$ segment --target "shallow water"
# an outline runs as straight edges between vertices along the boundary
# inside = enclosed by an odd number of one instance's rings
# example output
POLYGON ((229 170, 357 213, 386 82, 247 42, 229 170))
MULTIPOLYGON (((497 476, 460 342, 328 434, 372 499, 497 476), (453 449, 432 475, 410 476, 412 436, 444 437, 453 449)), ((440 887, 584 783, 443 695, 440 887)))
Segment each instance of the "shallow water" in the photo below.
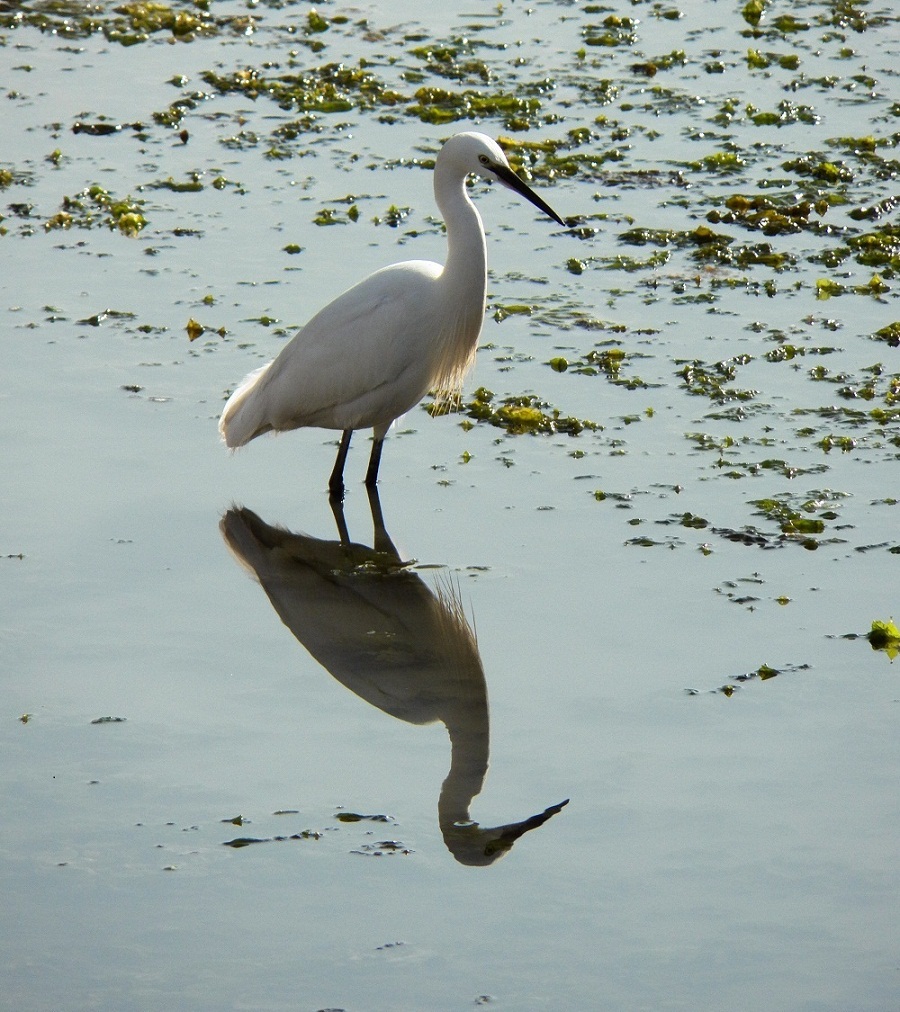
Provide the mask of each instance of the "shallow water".
POLYGON ((168 28, 122 46, 112 6, 99 4, 93 27, 34 2, 0 12, 4 90, 1 224, 3 525, 0 553, 3 790, 4 1000, 12 1008, 456 1009, 491 1003, 504 1008, 883 1010, 896 997, 897 661, 865 639, 874 622, 898 618, 898 348, 881 332, 897 320, 896 18, 886 5, 792 4, 793 29, 770 4, 755 30, 735 6, 631 4, 616 23, 590 5, 446 5, 411 16, 408 5, 320 6, 324 32, 295 4, 212 4, 216 29, 176 44, 168 28), (426 167, 447 134, 473 126, 499 137, 573 229, 565 232, 496 187, 474 186, 489 235, 489 312, 467 401, 479 385, 597 425, 576 435, 515 433, 461 416, 410 412, 385 443, 380 503, 397 556, 374 553, 371 508, 360 484, 367 450, 360 433, 348 461, 347 527, 358 554, 342 552, 324 488, 334 455, 334 434, 307 430, 225 454, 214 426, 227 392, 345 284, 396 258, 443 256, 426 167), (304 69, 364 59, 379 88, 348 85, 335 110, 282 108, 265 92, 221 92, 227 75, 249 69, 280 82, 304 69), (294 564, 253 581, 222 535, 234 503, 293 533, 294 564), (736 196, 762 197, 782 211, 803 198, 820 207, 768 232, 707 218, 736 196), (416 109, 416 89, 533 98, 531 105, 488 104, 465 120, 416 109), (132 198, 147 224, 128 237, 87 189, 132 198), (136 124, 109 135, 72 131, 74 123, 136 124), (324 552, 332 612, 311 577, 324 552), (548 819, 515 839, 499 831, 549 811, 548 819), (728 245, 690 236, 700 225, 732 238, 728 245), (387 223, 391 206, 410 209, 396 228, 387 223), (378 629, 360 598, 384 612, 378 629), (472 793, 469 827, 457 806, 472 793), (190 343, 189 319, 208 329, 190 343), (324 209, 341 223, 314 225, 324 209))

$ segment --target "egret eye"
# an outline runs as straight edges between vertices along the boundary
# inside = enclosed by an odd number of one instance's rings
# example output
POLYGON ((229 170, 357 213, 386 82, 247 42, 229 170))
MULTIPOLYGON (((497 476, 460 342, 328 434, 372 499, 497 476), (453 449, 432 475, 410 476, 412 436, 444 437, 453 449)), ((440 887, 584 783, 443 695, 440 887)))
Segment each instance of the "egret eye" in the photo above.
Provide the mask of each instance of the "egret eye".
POLYGON ((490 160, 487 155, 481 154, 479 157, 479 161, 483 166, 488 167, 491 165, 490 160))

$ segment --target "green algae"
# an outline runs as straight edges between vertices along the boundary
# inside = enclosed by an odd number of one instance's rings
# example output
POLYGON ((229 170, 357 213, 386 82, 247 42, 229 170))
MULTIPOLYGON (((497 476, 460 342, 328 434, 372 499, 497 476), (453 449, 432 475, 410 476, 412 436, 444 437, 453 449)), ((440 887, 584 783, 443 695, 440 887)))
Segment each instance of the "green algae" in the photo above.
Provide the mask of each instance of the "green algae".
POLYGON ((745 402, 753 399, 759 394, 759 390, 734 387, 727 384, 736 378, 738 367, 747 364, 752 358, 748 355, 740 355, 714 363, 706 363, 700 360, 683 363, 677 374, 682 380, 682 386, 692 396, 703 396, 718 404, 723 404, 735 401, 745 402))
POLYGON ((346 213, 334 208, 323 208, 318 211, 312 220, 313 224, 320 227, 347 224, 354 220, 346 213))
POLYGON ((746 459, 743 455, 756 446, 761 452, 770 451, 773 441, 767 437, 753 437, 749 435, 716 435, 704 432, 687 432, 684 437, 696 446, 699 451, 713 454, 715 459, 711 461, 712 467, 717 474, 736 481, 747 477, 759 477, 769 472, 780 474, 787 478, 793 479, 805 475, 821 474, 828 470, 827 465, 821 463, 803 466, 799 466, 781 458, 763 456, 759 459, 746 459))
POLYGON ((324 32, 328 30, 330 26, 330 22, 315 9, 311 9, 307 14, 306 30, 310 33, 316 34, 324 32))
POLYGON ((540 144, 518 141, 513 137, 501 137, 501 142, 510 155, 513 165, 527 180, 551 181, 570 178, 604 179, 608 164, 624 161, 626 151, 617 146, 600 150, 595 142, 599 137, 591 133, 589 138, 578 136, 579 131, 570 131, 566 138, 553 140, 540 144))
POLYGON ((199 3, 165 3, 148 0, 121 4, 114 7, 77 0, 50 0, 42 3, 14 5, 19 9, 0 13, 0 27, 7 28, 33 27, 43 33, 69 39, 79 39, 102 33, 108 41, 128 46, 148 41, 153 36, 164 33, 173 40, 190 41, 201 36, 218 34, 223 28, 238 23, 240 18, 215 18, 199 3))
MULTIPOLYGON (((415 47, 411 50, 411 54, 425 65, 420 69, 458 82, 479 82, 486 85, 493 80, 495 73, 488 62, 477 57, 472 39, 465 37, 458 37, 446 42, 437 42, 415 47)), ((413 72, 407 72, 406 79, 413 80, 417 74, 413 72)))
POLYGON ((724 453, 740 443, 749 441, 749 437, 742 437, 738 439, 729 435, 723 436, 715 436, 711 434, 702 432, 685 432, 685 438, 692 442, 701 450, 716 452, 720 458, 720 463, 724 464, 724 460, 721 459, 724 453))
POLYGON ((402 94, 390 88, 371 71, 362 66, 355 67, 333 62, 298 73, 271 74, 259 69, 250 67, 224 74, 208 70, 200 75, 206 84, 222 94, 240 93, 252 99, 263 96, 273 99, 282 109, 302 112, 343 113, 356 109, 371 109, 396 106, 406 101, 402 94))
POLYGON ((828 510, 821 517, 811 516, 822 506, 818 500, 809 500, 799 509, 792 507, 787 497, 755 500, 750 503, 757 507, 757 513, 766 517, 778 524, 782 533, 792 535, 807 535, 824 533, 826 526, 825 520, 835 520, 838 515, 832 510, 828 510))
POLYGON ((846 249, 856 262, 863 266, 877 268, 884 277, 892 278, 900 275, 900 225, 888 223, 877 230, 850 236, 846 239, 846 249))
POLYGON ((177 38, 193 37, 206 31, 215 31, 208 15, 196 8, 192 11, 176 9, 169 5, 151 0, 141 0, 141 2, 131 2, 120 5, 114 10, 123 17, 125 24, 121 26, 111 26, 104 31, 110 41, 118 41, 124 44, 132 44, 137 41, 142 41, 154 33, 167 31, 177 38))
POLYGON ((830 278, 820 278, 815 282, 817 299, 823 300, 848 294, 865 295, 879 297, 891 289, 878 274, 872 276, 868 282, 862 284, 849 286, 830 278))
POLYGON ((129 197, 118 199, 103 187, 95 184, 74 195, 63 197, 60 210, 45 220, 43 226, 45 231, 62 230, 73 228, 88 229, 99 226, 115 230, 128 237, 136 237, 148 223, 143 213, 143 202, 129 197))
POLYGON ((719 265, 735 267, 741 269, 757 266, 766 266, 780 271, 796 264, 796 257, 787 252, 777 250, 769 243, 756 243, 758 244, 733 246, 725 245, 712 245, 703 247, 691 255, 698 261, 714 261, 719 265))
POLYGON ((692 529, 703 529, 709 526, 709 521, 702 517, 696 515, 690 512, 685 512, 681 517, 680 522, 681 526, 692 529))
POLYGON ((745 4, 741 11, 742 17, 747 23, 755 28, 759 25, 763 17, 766 6, 766 0, 749 0, 745 4))
POLYGON ((821 346, 811 347, 789 343, 785 343, 765 353, 765 359, 770 362, 790 362, 799 357, 807 355, 820 355, 835 354, 837 348, 821 346))
POLYGON ((812 26, 809 22, 801 20, 790 14, 783 14, 773 19, 772 24, 774 29, 783 35, 788 35, 799 32, 809 31, 812 26))
POLYGON ((805 154, 782 162, 782 168, 789 172, 809 177, 820 183, 834 186, 852 182, 854 178, 852 170, 842 162, 828 161, 815 154, 805 154))
POLYGON ((871 205, 862 205, 847 212, 848 216, 856 220, 877 220, 893 212, 900 202, 897 197, 891 197, 871 205))
POLYGON ((585 431, 595 431, 601 428, 598 423, 564 414, 539 397, 529 394, 508 396, 495 402, 495 393, 481 386, 475 391, 470 401, 453 403, 439 402, 424 405, 433 416, 451 413, 462 413, 477 423, 486 423, 502 429, 509 435, 538 434, 565 434, 576 436, 585 431))
POLYGON ((458 91, 429 86, 418 89, 406 109, 407 114, 416 117, 426 124, 447 124, 466 119, 478 120, 486 117, 499 118, 507 130, 526 130, 537 124, 542 107, 542 100, 538 97, 512 92, 501 92, 487 93, 470 89, 458 91))
POLYGON ((342 811, 335 814, 334 818, 338 821, 344 823, 372 822, 383 823, 392 823, 393 819, 387 815, 381 814, 365 815, 354 812, 342 811))
POLYGON ((733 241, 732 237, 714 232, 704 226, 698 226, 695 230, 657 229, 640 227, 627 230, 618 236, 619 241, 633 245, 641 246, 649 244, 660 246, 672 245, 678 248, 690 248, 698 246, 725 245, 733 241))
POLYGON ((148 188, 157 189, 164 189, 178 193, 188 193, 201 192, 204 188, 200 172, 195 172, 190 174, 190 178, 186 180, 177 181, 171 176, 165 179, 158 180, 151 183, 147 184, 148 188))
POLYGON ((746 104, 745 113, 750 122, 759 127, 781 127, 798 123, 810 125, 818 124, 820 118, 813 107, 806 105, 799 105, 789 100, 781 100, 775 110, 760 110, 751 104, 746 104))
MULTIPOLYGON (((402 207, 392 204, 388 208, 382 215, 375 215, 372 220, 375 225, 386 224, 391 228, 396 228, 411 214, 411 208, 407 207, 402 207)), ((355 205, 348 209, 348 216, 354 221, 353 213, 355 205)), ((358 218, 358 211, 356 215, 358 218)))
POLYGON ((731 173, 741 171, 746 165, 746 160, 739 154, 735 152, 716 152, 696 161, 687 164, 687 168, 693 171, 700 171, 704 170, 721 173, 731 173))
POLYGON ((536 307, 532 305, 520 304, 499 304, 494 307, 493 317, 494 321, 499 323, 511 316, 531 316, 535 311, 536 307))
POLYGON ((886 652, 891 662, 900 654, 900 630, 892 619, 886 621, 874 620, 870 631, 866 636, 873 650, 886 652))
POLYGON ((636 31, 639 22, 635 19, 614 14, 609 14, 601 23, 585 25, 581 30, 581 34, 584 45, 594 47, 614 48, 633 45, 637 40, 636 31))
POLYGON ((223 845, 234 849, 242 849, 251 845, 272 842, 279 842, 309 840, 318 840, 322 838, 322 832, 310 830, 304 830, 290 835, 280 835, 262 838, 258 837, 240 837, 229 840, 223 841, 223 845))
POLYGON ((747 51, 746 60, 748 66, 752 69, 767 69, 773 66, 792 71, 799 68, 801 61, 799 55, 795 53, 787 54, 782 54, 771 52, 765 52, 752 48, 747 51))
POLYGON ((829 206, 825 200, 814 201, 797 194, 785 194, 778 196, 733 194, 723 200, 724 210, 714 208, 707 213, 706 220, 713 224, 738 225, 770 236, 807 231, 817 233, 825 231, 822 223, 813 216, 825 216, 829 206))
POLYGON ((0 190, 4 190, 14 185, 23 183, 27 181, 27 175, 12 169, 0 168, 0 190))
POLYGON ((595 348, 574 360, 559 355, 546 362, 556 372, 570 372, 577 375, 592 376, 603 376, 612 384, 631 390, 646 389, 651 385, 637 376, 623 376, 621 370, 627 359, 636 357, 619 347, 595 348))
POLYGON ((886 342, 889 346, 894 347, 900 346, 900 321, 895 321, 878 330, 872 335, 873 339, 886 342))
MULTIPOLYGON (((708 690, 709 694, 715 694, 722 695, 729 699, 734 697, 738 691, 749 683, 757 681, 763 683, 789 672, 791 673, 809 671, 809 664, 787 664, 778 669, 764 662, 756 670, 732 676, 729 681, 714 689, 708 690)), ((757 598, 744 596, 744 598, 731 598, 737 603, 748 604, 753 611, 757 598)), ((701 695, 699 689, 686 689, 686 694, 693 696, 701 695)), ((787 603, 787 599, 782 598, 783 601, 787 603)))
MULTIPOLYGON (((796 257, 789 252, 774 249, 768 242, 749 245, 733 245, 734 238, 701 225, 692 230, 666 230, 642 228, 630 229, 618 236, 620 241, 634 245, 652 244, 689 250, 689 258, 700 263, 715 263, 719 265, 743 268, 765 266, 780 270, 796 264, 796 257)), ((700 299, 707 300, 709 295, 693 295, 692 300, 700 299)))

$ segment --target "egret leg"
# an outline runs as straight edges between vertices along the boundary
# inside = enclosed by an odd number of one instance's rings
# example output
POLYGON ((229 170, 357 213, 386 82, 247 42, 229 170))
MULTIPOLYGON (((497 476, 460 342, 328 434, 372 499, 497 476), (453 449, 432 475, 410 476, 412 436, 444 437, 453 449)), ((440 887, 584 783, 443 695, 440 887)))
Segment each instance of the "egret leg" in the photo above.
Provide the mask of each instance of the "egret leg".
POLYGON ((329 488, 330 496, 339 500, 343 500, 344 490, 343 473, 353 429, 343 430, 333 470, 329 480, 329 488))
POLYGON ((379 438, 375 437, 373 440, 373 445, 365 479, 365 485, 370 489, 375 487, 381 458, 384 437, 379 438))

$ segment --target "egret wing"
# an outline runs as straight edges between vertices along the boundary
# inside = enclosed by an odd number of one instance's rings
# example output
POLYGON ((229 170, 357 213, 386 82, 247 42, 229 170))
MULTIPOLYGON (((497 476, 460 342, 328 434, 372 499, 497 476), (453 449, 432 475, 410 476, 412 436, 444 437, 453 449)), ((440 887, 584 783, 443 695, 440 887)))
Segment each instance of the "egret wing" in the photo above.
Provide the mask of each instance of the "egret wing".
POLYGON ((317 313, 282 350, 260 382, 257 394, 264 401, 266 427, 282 430, 309 425, 348 430, 388 423, 415 404, 427 391, 431 369, 427 349, 440 266, 426 261, 411 261, 382 269, 347 291, 317 313))

